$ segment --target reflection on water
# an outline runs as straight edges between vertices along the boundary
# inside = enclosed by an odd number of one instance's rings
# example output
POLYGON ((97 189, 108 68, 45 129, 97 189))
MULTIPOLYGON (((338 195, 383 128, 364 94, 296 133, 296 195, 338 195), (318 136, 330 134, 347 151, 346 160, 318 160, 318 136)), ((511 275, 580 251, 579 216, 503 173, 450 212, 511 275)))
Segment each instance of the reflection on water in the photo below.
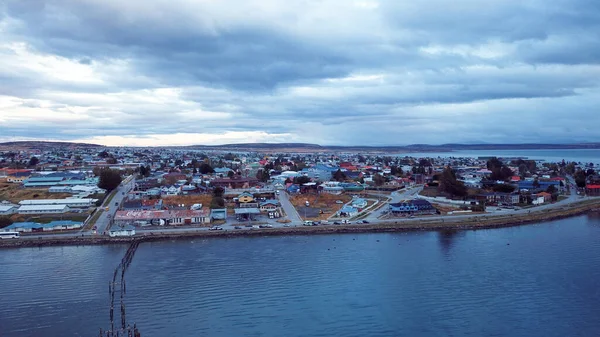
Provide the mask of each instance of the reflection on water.
POLYGON ((441 249, 444 254, 449 255, 452 247, 455 242, 462 237, 465 237, 466 231, 447 229, 436 232, 437 233, 439 244, 441 249))
MULTIPOLYGON (((600 221, 596 214, 544 224, 491 230, 404 233, 327 235, 222 239, 145 243, 140 246, 128 271, 126 304, 128 321, 136 322, 144 337, 183 336, 559 336, 597 336, 600 329, 600 294, 597 290, 600 276, 600 221)), ((88 246, 0 250, 0 287, 4 290, 0 312, 0 333, 1 337, 32 336, 93 336, 108 323, 108 281, 127 246, 88 246)))

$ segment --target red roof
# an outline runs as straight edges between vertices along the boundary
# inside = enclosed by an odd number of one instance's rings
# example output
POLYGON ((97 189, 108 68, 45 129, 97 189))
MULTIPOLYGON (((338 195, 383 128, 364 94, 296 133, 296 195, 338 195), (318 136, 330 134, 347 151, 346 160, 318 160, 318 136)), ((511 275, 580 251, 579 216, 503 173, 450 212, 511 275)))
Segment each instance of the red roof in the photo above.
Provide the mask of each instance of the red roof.
POLYGON ((512 176, 511 179, 511 181, 519 181, 522 179, 518 176, 512 176))
POLYGON ((600 189, 600 184, 597 184, 593 185, 587 185, 586 188, 589 189, 600 189))
POLYGON ((562 177, 554 177, 549 180, 554 181, 563 181, 566 179, 562 177))

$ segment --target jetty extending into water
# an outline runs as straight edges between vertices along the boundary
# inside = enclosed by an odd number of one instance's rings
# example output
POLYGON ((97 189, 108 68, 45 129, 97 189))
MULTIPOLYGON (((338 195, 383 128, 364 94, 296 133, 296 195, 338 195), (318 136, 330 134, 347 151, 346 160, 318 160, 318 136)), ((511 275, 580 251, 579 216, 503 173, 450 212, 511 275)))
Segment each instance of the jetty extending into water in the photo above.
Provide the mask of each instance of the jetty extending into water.
POLYGON ((126 315, 126 311, 124 299, 126 292, 126 287, 125 274, 141 241, 135 239, 130 245, 127 250, 119 265, 115 268, 112 280, 109 284, 110 308, 109 313, 110 329, 106 330, 100 329, 99 333, 99 337, 139 337, 141 336, 137 328, 136 324, 131 325, 127 323, 126 315), (115 326, 115 310, 116 304, 115 295, 118 291, 120 295, 120 314, 118 315, 120 318, 120 325, 115 326))

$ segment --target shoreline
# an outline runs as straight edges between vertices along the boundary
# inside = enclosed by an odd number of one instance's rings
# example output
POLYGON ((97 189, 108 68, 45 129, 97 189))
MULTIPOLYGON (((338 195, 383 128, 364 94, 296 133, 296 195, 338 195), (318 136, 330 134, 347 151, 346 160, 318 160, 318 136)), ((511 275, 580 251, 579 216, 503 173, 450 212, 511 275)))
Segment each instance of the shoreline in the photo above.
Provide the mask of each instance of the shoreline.
POLYGON ((445 219, 435 219, 419 218, 407 221, 387 222, 347 225, 309 226, 227 231, 204 231, 151 234, 144 234, 128 237, 91 236, 60 238, 47 237, 36 239, 12 239, 0 240, 0 248, 18 248, 56 246, 74 246, 93 245, 126 244, 136 241, 141 242, 153 242, 171 240, 201 238, 224 238, 264 236, 307 235, 338 234, 364 233, 406 232, 415 231, 445 231, 491 229, 519 226, 573 217, 600 211, 600 200, 589 200, 560 208, 520 215, 502 215, 477 218, 476 216, 464 219, 453 219, 449 217, 445 219))

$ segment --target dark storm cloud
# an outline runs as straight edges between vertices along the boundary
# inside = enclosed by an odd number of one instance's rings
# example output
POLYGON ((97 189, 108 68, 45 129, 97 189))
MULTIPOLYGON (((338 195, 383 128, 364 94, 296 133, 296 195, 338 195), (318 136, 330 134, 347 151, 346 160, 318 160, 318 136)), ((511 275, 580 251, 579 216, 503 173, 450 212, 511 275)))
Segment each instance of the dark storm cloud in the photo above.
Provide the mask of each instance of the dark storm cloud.
POLYGON ((0 116, 0 133, 28 136, 27 121, 39 115, 40 137, 70 139, 98 136, 146 136, 175 133, 263 132, 289 135, 306 141, 338 143, 375 142, 403 143, 426 142, 418 137, 442 132, 455 138, 428 137, 430 142, 442 142, 479 140, 493 133, 506 140, 552 137, 566 140, 576 127, 551 126, 536 134, 529 131, 540 121, 552 124, 574 109, 591 123, 600 122, 600 117, 590 112, 599 90, 600 30, 600 3, 592 0, 524 1, 496 1, 483 4, 478 0, 391 1, 250 1, 194 2, 174 1, 97 1, 89 0, 23 1, 9 0, 0 6, 0 97, 6 113, 0 116), (522 129, 516 126, 505 127, 497 116, 526 116, 522 129), (408 138, 402 142, 393 137, 399 132, 408 138), (66 121, 75 128, 63 129, 60 124, 66 121))

